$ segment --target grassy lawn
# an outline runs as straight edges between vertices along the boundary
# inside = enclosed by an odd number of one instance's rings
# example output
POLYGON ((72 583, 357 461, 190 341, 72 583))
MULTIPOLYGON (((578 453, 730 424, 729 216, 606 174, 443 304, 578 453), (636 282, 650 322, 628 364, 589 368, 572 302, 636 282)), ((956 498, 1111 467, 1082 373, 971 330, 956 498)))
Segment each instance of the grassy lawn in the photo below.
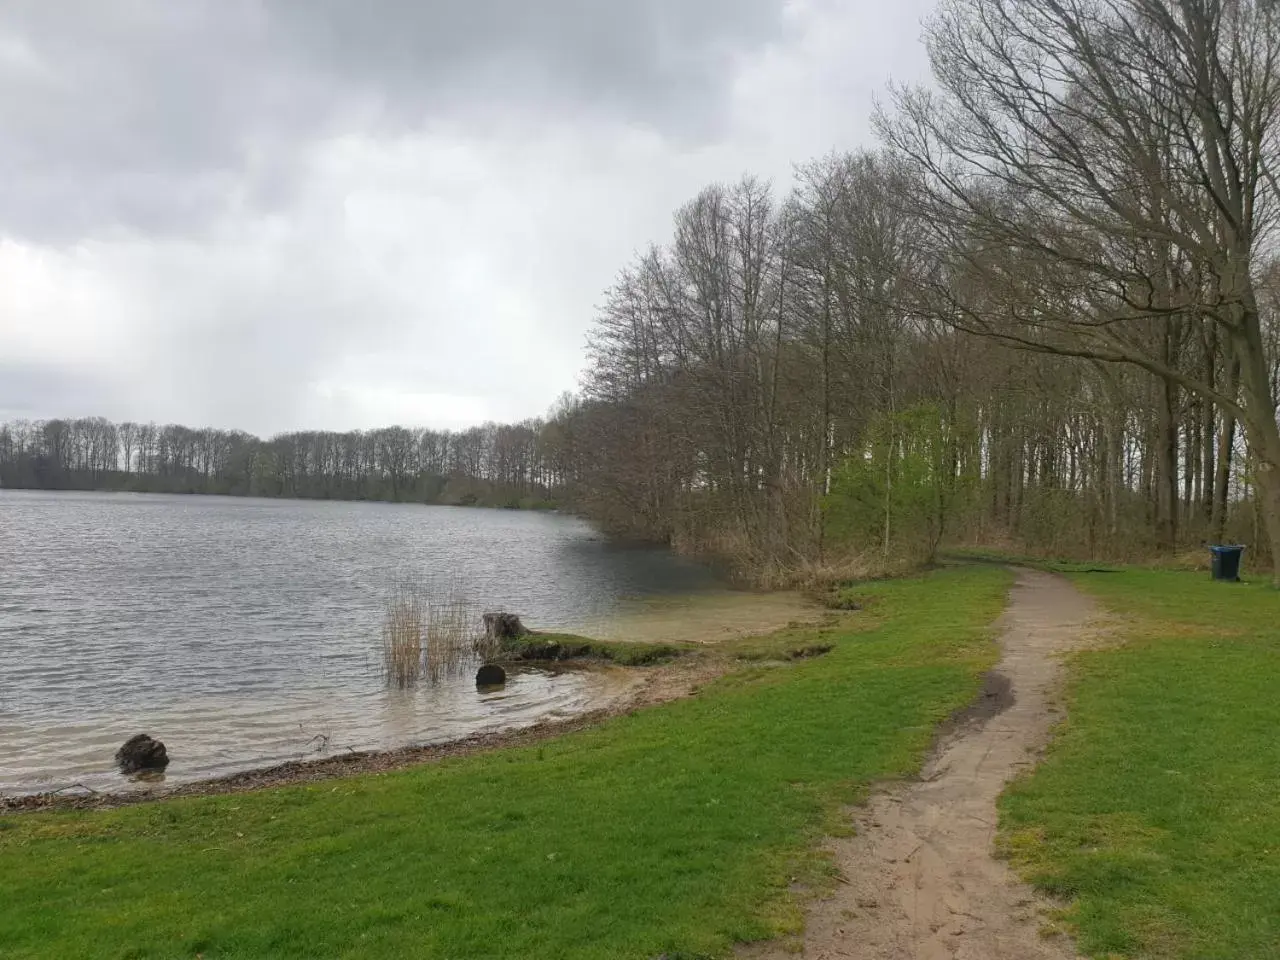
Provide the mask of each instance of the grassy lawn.
POLYGON ((732 943, 796 928, 800 913, 788 890, 794 878, 817 880, 826 866, 813 847, 842 802, 856 798, 869 782, 915 771, 937 723, 976 694, 979 674, 996 659, 990 626, 1002 607, 1009 574, 993 567, 954 570, 858 590, 866 608, 839 627, 791 631, 776 640, 780 651, 810 644, 835 645, 826 655, 780 665, 751 662, 690 700, 644 711, 554 741, 392 773, 239 795, 177 801, 97 813, 0 817, 0 957, 379 957, 646 958, 727 954, 732 943))
POLYGON ((1079 654, 1073 661, 1068 720, 1045 763, 1006 794, 1001 805, 1003 835, 1016 865, 1047 892, 1073 898, 1065 916, 1077 931, 1082 950, 1092 956, 1257 960, 1280 956, 1280 594, 1264 585, 1215 584, 1204 573, 1133 571, 1072 575, 1076 583, 1120 618, 1120 646, 1079 654))

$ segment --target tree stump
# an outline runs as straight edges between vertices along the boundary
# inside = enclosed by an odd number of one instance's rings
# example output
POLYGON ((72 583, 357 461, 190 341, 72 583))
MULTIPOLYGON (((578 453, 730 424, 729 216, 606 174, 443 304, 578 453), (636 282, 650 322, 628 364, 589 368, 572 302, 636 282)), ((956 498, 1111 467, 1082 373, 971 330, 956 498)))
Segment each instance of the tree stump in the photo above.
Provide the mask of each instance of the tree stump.
POLYGON ((504 612, 492 612, 483 615, 483 621, 486 633, 487 639, 502 641, 521 638, 529 632, 523 625, 518 615, 504 612))

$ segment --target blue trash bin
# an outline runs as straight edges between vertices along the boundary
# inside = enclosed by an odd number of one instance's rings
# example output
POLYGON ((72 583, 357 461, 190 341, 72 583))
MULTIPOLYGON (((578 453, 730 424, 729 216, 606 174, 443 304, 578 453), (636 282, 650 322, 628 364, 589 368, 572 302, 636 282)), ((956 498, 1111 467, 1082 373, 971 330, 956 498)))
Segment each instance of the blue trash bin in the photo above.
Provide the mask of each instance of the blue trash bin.
POLYGON ((1214 545, 1209 548, 1212 555, 1212 576, 1214 580, 1229 581, 1238 581, 1241 558, 1244 549, 1243 545, 1214 545))

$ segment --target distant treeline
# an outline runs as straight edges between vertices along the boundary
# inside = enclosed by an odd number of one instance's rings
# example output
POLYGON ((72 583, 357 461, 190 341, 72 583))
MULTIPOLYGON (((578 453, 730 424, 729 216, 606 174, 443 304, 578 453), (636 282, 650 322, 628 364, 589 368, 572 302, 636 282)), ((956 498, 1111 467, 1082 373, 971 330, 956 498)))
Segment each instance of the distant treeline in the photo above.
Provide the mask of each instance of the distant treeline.
POLYGON ((0 425, 0 487, 55 490, 112 490, 295 498, 406 501, 447 504, 525 507, 551 507, 565 470, 554 444, 555 431, 538 419, 512 425, 489 424, 457 432, 393 427, 368 431, 287 433, 265 440, 244 432, 148 423, 113 423, 102 418, 14 421, 0 425))

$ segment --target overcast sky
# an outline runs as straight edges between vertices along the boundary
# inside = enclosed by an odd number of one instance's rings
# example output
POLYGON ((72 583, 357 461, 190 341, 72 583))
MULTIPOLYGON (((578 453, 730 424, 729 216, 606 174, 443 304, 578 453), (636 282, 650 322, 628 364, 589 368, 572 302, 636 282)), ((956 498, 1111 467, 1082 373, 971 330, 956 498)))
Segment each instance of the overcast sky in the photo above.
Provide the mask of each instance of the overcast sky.
POLYGON ((91 416, 242 428, 264 435, 291 429, 351 429, 393 424, 452 427, 538 415, 579 379, 584 337, 602 292, 637 250, 668 237, 673 210, 707 183, 756 172, 787 188, 793 163, 833 150, 874 144, 868 117, 889 80, 920 81, 928 71, 918 36, 932 0, 107 0, 5 0, 0 7, 0 417, 91 416))

